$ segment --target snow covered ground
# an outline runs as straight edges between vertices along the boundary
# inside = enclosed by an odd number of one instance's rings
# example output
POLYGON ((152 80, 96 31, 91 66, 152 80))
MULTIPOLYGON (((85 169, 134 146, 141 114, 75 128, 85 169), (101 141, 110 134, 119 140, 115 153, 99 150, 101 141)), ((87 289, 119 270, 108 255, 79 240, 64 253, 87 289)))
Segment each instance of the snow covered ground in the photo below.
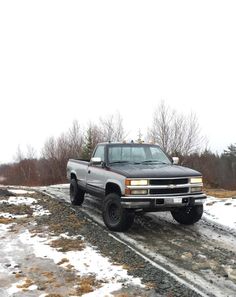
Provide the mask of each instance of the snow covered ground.
MULTIPOLYGON (((18 269, 20 259, 33 255, 32 262, 37 258, 46 259, 51 261, 51 265, 57 266, 61 261, 60 268, 65 268, 69 265, 73 266, 77 274, 81 276, 95 275, 101 285, 94 288, 94 291, 83 295, 84 296, 112 296, 113 292, 121 289, 123 285, 130 284, 136 287, 143 287, 141 279, 130 276, 125 268, 111 263, 108 258, 101 255, 96 248, 86 243, 83 249, 76 251, 69 251, 63 252, 51 246, 50 243, 59 237, 47 234, 34 234, 27 228, 20 229, 20 232, 14 233, 10 230, 12 226, 17 225, 17 220, 27 218, 27 214, 12 214, 4 210, 0 214, 0 219, 13 220, 8 223, 0 223, 0 248, 1 252, 0 267, 0 281, 5 280, 5 284, 0 287, 0 296, 12 296, 20 293, 23 287, 27 285, 27 290, 36 292, 36 296, 43 297, 47 294, 43 292, 38 292, 38 286, 34 283, 26 283, 26 279, 14 279, 12 275, 14 269, 18 269), (19 247, 16 253, 15 246, 19 247), (3 289, 6 294, 2 295, 3 289), (66 258, 66 262, 62 261, 66 258)), ((230 229, 236 231, 236 198, 217 198, 209 196, 204 206, 204 219, 218 225, 223 226, 226 231, 230 229)), ((14 196, 5 197, 0 200, 0 206, 6 204, 19 206, 24 205, 32 209, 32 226, 34 223, 34 217, 46 216, 51 214, 46 208, 41 206, 35 198, 33 189, 28 190, 22 187, 17 189, 12 187, 8 189, 14 196)), ((53 188, 61 189, 66 192, 69 187, 68 183, 63 185, 55 185, 53 188)), ((60 237, 66 237, 66 234, 61 234, 60 237)))
MULTIPOLYGON (((71 250, 63 252, 51 246, 50 243, 59 238, 67 238, 67 234, 62 234, 58 237, 50 234, 36 234, 31 232, 30 228, 20 227, 18 219, 30 217, 27 214, 23 215, 17 215, 1 211, 0 214, 0 219, 11 220, 8 222, 0 222, 0 248, 1 252, 0 267, 0 296, 27 296, 22 292, 25 290, 35 292, 33 296, 44 297, 48 294, 38 290, 38 286, 27 278, 14 279, 14 275, 19 275, 19 267, 24 266, 24 259, 30 257, 32 262, 36 261, 35 259, 49 260, 53 263, 55 271, 58 267, 66 269, 70 265, 78 276, 83 277, 87 277, 93 275, 100 285, 93 288, 93 291, 82 295, 87 297, 112 296, 112 292, 119 290, 126 285, 144 288, 140 278, 130 276, 127 270, 120 265, 114 265, 108 258, 104 256, 94 247, 85 242, 81 235, 80 240, 84 241, 84 247, 75 251, 71 250), (17 232, 10 229, 15 226, 19 228, 17 232)), ((19 206, 24 205, 30 207, 33 211, 30 222, 31 226, 37 225, 33 217, 46 215, 50 215, 50 212, 39 204, 35 198, 29 197, 36 192, 22 189, 11 189, 8 191, 19 196, 13 196, 5 197, 0 200, 0 207, 6 205, 19 206)), ((77 240, 77 238, 68 237, 71 240, 77 240)))
POLYGON ((208 196, 207 201, 204 206, 204 218, 212 222, 228 228, 236 230, 236 199, 234 198, 226 198, 228 199, 218 198, 208 196))

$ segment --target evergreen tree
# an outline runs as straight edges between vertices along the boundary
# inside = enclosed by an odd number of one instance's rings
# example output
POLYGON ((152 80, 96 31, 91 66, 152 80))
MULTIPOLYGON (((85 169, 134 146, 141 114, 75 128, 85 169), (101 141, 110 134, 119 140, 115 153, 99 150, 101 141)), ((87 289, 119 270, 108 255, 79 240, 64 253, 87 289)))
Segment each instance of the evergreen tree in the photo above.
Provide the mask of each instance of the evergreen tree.
POLYGON ((92 127, 93 126, 89 125, 88 129, 87 129, 85 138, 84 143, 82 150, 82 158, 86 160, 90 160, 93 150, 93 134, 92 127))
POLYGON ((224 150, 224 155, 230 157, 234 157, 232 158, 236 157, 236 144, 231 144, 230 147, 229 145, 227 150, 224 150))

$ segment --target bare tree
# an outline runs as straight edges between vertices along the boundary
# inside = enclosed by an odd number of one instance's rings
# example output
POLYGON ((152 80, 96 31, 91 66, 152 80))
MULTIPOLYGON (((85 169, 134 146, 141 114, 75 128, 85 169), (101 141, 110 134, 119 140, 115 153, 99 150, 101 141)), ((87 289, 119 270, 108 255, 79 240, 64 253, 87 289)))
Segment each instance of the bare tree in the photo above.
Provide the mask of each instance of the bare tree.
POLYGON ((120 142, 125 139, 126 134, 123 125, 123 120, 119 112, 115 113, 117 114, 110 115, 106 118, 100 118, 100 125, 99 127, 101 132, 101 136, 104 142, 105 141, 120 142))
POLYGON ((19 162, 25 158, 25 157, 20 146, 21 145, 18 145, 16 154, 14 156, 14 160, 17 162, 19 162))
POLYGON ((45 171, 47 168, 47 172, 50 171, 50 179, 54 184, 54 181, 59 182, 59 180, 61 177, 61 175, 59 171, 59 164, 60 160, 58 160, 57 151, 57 142, 55 138, 54 137, 50 137, 45 141, 44 146, 41 153, 42 157, 45 161, 44 164, 45 164, 49 165, 46 167, 45 165, 45 171))
POLYGON ((204 142, 204 138, 200 135, 200 128, 197 119, 196 115, 191 113, 190 115, 186 116, 173 110, 162 101, 154 113, 152 126, 149 131, 148 137, 150 141, 157 143, 168 153, 171 154, 187 155, 199 151, 204 142))
POLYGON ((15 169, 14 170, 10 170, 10 173, 11 177, 15 184, 27 185, 29 186, 36 185, 38 181, 36 166, 35 152, 34 148, 31 146, 27 146, 27 152, 28 153, 24 154, 21 149, 19 145, 15 156, 16 163, 11 167, 15 169))
POLYGON ((169 152, 170 150, 170 146, 171 140, 173 137, 173 133, 175 133, 172 128, 174 119, 175 117, 175 112, 165 105, 164 101, 162 101, 158 107, 154 112, 153 117, 153 121, 151 129, 150 128, 148 137, 150 141, 157 143, 166 151, 169 152))
POLYGON ((27 149, 26 156, 27 159, 36 159, 36 152, 35 148, 30 145, 27 145, 27 149))
POLYGON ((83 143, 83 132, 80 127, 78 121, 74 120, 72 126, 69 130, 68 133, 68 139, 70 150, 70 158, 79 158, 80 154, 81 155, 83 143))
POLYGON ((51 137, 49 138, 45 141, 44 146, 42 150, 42 157, 46 159, 55 159, 56 157, 56 141, 54 137, 51 137))

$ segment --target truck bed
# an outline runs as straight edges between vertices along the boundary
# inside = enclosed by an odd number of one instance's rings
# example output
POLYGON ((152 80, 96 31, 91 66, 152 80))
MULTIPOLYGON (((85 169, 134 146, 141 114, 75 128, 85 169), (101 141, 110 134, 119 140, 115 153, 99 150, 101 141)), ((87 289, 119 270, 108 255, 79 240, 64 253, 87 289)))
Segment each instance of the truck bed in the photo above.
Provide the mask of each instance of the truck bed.
POLYGON ((87 170, 90 162, 88 160, 78 159, 69 159, 67 166, 67 177, 69 180, 74 176, 79 181, 82 186, 86 187, 86 182, 87 170))

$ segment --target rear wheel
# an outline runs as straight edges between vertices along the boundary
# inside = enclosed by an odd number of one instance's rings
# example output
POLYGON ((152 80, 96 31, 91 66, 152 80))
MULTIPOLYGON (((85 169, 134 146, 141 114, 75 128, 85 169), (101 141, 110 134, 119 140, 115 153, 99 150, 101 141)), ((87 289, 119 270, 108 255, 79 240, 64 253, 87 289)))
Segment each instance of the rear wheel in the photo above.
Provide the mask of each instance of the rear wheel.
POLYGON ((85 192, 81 190, 78 186, 77 181, 74 179, 72 179, 70 185, 70 199, 72 204, 75 205, 81 205, 83 203, 84 199, 85 192))
POLYGON ((125 231, 129 229, 132 225, 134 220, 134 213, 132 210, 128 210, 122 207, 119 195, 115 193, 111 193, 106 196, 103 203, 103 208, 102 212, 103 218, 105 224, 108 228, 109 229, 113 231, 125 231))
POLYGON ((201 219, 203 212, 203 205, 197 205, 195 206, 177 209, 173 211, 171 211, 171 213, 173 217, 178 223, 186 225, 190 225, 195 223, 201 219))

